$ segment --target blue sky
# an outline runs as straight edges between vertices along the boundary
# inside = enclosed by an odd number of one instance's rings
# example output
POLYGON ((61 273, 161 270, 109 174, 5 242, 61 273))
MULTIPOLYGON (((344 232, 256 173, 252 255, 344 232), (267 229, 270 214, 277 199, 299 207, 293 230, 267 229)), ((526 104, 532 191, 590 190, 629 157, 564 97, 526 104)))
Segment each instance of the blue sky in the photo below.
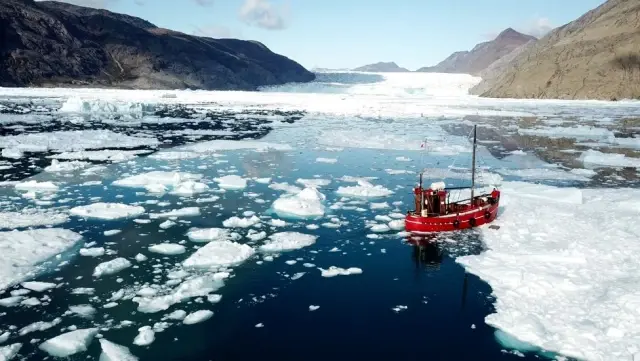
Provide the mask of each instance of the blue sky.
POLYGON ((393 61, 412 70, 424 66, 433 65, 455 51, 469 49, 479 42, 485 41, 509 26, 521 31, 538 34, 573 20, 587 11, 600 5, 603 0, 345 0, 66 0, 70 2, 94 3, 117 12, 123 12, 143 18, 159 26, 188 33, 256 40, 262 42, 274 51, 292 58, 306 67, 351 68, 378 61, 393 61))

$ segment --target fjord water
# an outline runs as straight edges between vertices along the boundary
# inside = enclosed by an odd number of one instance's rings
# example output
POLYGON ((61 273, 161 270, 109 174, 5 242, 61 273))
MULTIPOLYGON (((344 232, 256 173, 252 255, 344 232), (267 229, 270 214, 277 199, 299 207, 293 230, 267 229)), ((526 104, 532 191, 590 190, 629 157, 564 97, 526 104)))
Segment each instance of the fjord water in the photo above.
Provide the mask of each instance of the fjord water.
MULTIPOLYGON (((101 202, 143 205, 146 214, 118 220, 85 219, 77 216, 58 226, 82 234, 83 241, 42 265, 35 279, 59 285, 43 294, 32 293, 43 301, 37 306, 20 305, 3 309, 0 330, 12 330, 8 343, 23 343, 20 355, 31 361, 47 357, 38 347, 44 341, 75 328, 99 327, 101 337, 127 347, 142 360, 327 359, 383 359, 486 360, 553 357, 513 338, 537 340, 541 346, 560 339, 552 349, 577 354, 573 341, 589 349, 589 343, 573 337, 580 324, 576 321, 563 330, 547 318, 563 316, 574 322, 584 315, 582 307, 566 308, 580 290, 582 300, 593 300, 601 289, 588 287, 588 276, 560 282, 556 277, 588 274, 594 267, 616 287, 622 265, 633 272, 632 266, 613 244, 605 267, 580 246, 591 240, 587 234, 564 239, 558 229, 582 228, 581 219, 570 219, 582 203, 582 189, 612 187, 607 194, 637 199, 638 168, 606 163, 632 164, 638 129, 621 126, 622 119, 640 114, 639 103, 485 100, 463 95, 476 78, 425 74, 422 79, 374 74, 343 74, 305 85, 285 86, 258 93, 228 92, 175 92, 176 97, 165 97, 163 92, 131 92, 79 90, 53 97, 45 90, 15 90, 15 96, 28 96, 67 112, 50 111, 54 129, 26 122, 28 115, 10 125, 34 132, 50 132, 64 125, 87 129, 96 125, 146 139, 165 139, 162 124, 191 138, 174 144, 210 139, 258 138, 262 141, 292 145, 292 150, 217 150, 177 160, 140 156, 92 172, 42 172, 30 179, 61 185, 54 197, 34 200, 9 185, 0 188, 4 211, 33 207, 66 212, 72 207, 101 202), (506 197, 525 196, 501 205, 501 230, 481 229, 412 244, 397 230, 375 233, 371 226, 402 215, 412 206, 411 189, 421 168, 428 168, 426 183, 445 179, 450 186, 469 182, 470 148, 466 136, 472 123, 480 124, 480 185, 506 182, 506 197), (261 218, 261 228, 231 228, 240 235, 239 242, 258 249, 266 240, 252 241, 247 237, 249 229, 273 233, 292 231, 318 236, 316 243, 296 250, 271 254, 261 252, 229 270, 231 275, 213 297, 192 297, 153 314, 142 312, 131 298, 148 287, 167 292, 166 284, 183 271, 181 263, 205 244, 191 241, 186 235, 190 228, 223 227, 224 220, 252 211, 261 218), (151 171, 199 173, 211 189, 194 195, 156 194, 141 188, 119 187, 112 181, 151 171), (317 179, 331 181, 317 189, 324 195, 325 214, 318 219, 298 219, 275 214, 271 204, 294 186, 317 179), (146 114, 146 108, 158 109, 166 103, 224 115, 224 132, 198 133, 198 121, 146 114), (540 197, 571 205, 562 207, 558 222, 538 223, 509 218, 540 197), (338 188, 356 185, 353 178, 368 177, 369 182, 395 192, 377 199, 338 195, 338 188), (190 326, 165 316, 174 311, 213 310, 213 318, 190 326), (118 257, 128 259, 133 265, 113 275, 92 277, 95 266, 118 257), (222 191, 215 179, 233 173, 249 180, 245 189, 222 191), (200 214, 178 215, 169 229, 158 226, 167 220, 149 215, 197 206, 200 214), (146 347, 132 344, 139 328, 146 325, 155 329, 155 341, 146 347), (182 244, 186 252, 166 255, 149 252, 149 246, 163 243, 182 244), (359 267, 363 273, 324 278, 320 269, 359 267), (37 321, 49 322, 61 316, 54 326, 20 335, 20 329, 37 321), (97 311, 88 317, 68 312, 69 306, 91 304, 97 311), (105 247, 104 256, 79 256, 79 247, 105 247), (526 240, 510 251, 500 248, 521 238, 526 240), (543 303, 536 299, 543 291, 555 302, 543 303), (555 141, 554 133, 568 137, 569 141, 555 141), (509 334, 498 331, 487 323, 507 329, 509 334), (466 273, 459 259, 475 273, 466 273), (256 132, 255 123, 269 126, 256 132), (494 289, 473 274, 491 281, 494 289), (296 120, 282 112, 297 112, 296 120), (104 235, 108 230, 120 230, 118 234, 104 235), (136 261, 139 252, 149 259, 136 261)), ((611 354, 620 331, 600 321, 617 317, 613 309, 599 310, 589 332, 604 330, 609 338, 586 355, 611 354)), ((95 341, 73 358, 99 358, 101 345, 95 341)), ((634 283, 624 280, 629 291, 617 298, 633 305, 634 283)), ((626 232, 614 235, 621 241, 633 239, 633 228, 621 227, 626 232)), ((0 299, 24 292, 18 284, 6 290, 0 299)), ((634 202, 606 203, 610 211, 623 204, 631 210, 634 202)), ((33 155, 30 164, 50 163, 50 159, 33 155)), ((190 271, 180 279, 202 273, 190 271)))

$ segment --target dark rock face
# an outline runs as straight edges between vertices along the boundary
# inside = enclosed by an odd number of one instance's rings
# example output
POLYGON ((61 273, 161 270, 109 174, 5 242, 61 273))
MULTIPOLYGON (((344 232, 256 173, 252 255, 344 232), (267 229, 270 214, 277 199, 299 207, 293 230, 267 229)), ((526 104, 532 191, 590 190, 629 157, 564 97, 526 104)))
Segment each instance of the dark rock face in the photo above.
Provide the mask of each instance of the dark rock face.
POLYGON ((1 0, 0 5, 0 86, 83 86, 152 89, 185 89, 255 90, 259 86, 311 81, 316 77, 299 64, 286 57, 272 52, 262 43, 232 39, 216 39, 193 36, 161 28, 139 18, 102 10, 49 1, 37 2, 30 0, 1 0))
POLYGON ((354 71, 371 72, 409 72, 409 70, 405 68, 399 66, 394 62, 379 62, 377 63, 371 64, 352 69, 354 71))
POLYGON ((456 52, 435 66, 421 68, 416 71, 423 72, 462 73, 477 75, 499 59, 509 54, 518 48, 537 38, 520 33, 510 28, 502 32, 493 40, 478 44, 470 51, 464 51, 456 52))

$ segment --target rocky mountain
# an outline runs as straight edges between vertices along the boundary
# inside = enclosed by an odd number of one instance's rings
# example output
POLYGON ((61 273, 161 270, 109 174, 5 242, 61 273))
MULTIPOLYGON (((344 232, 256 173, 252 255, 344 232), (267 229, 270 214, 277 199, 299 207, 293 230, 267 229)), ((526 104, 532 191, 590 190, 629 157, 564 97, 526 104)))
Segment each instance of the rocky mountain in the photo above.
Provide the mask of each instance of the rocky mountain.
POLYGON ((316 76, 297 63, 281 55, 275 54, 259 42, 230 39, 216 39, 195 36, 160 28, 142 19, 112 12, 50 1, 36 2, 32 0, 0 0, 0 86, 81 86, 156 89, 177 88, 254 90, 257 86, 310 81, 316 76))
POLYGON ((353 71, 372 72, 409 72, 409 70, 405 68, 400 67, 394 62, 380 62, 371 64, 352 69, 353 71))
POLYGON ((520 54, 524 52, 535 44, 536 40, 532 40, 527 43, 517 48, 510 53, 502 57, 477 74, 483 80, 478 84, 470 89, 470 94, 479 95, 489 90, 490 84, 503 74, 509 67, 514 59, 520 54))
POLYGON ((609 0, 576 20, 556 29, 532 45, 525 49, 512 60, 499 76, 482 82, 479 86, 481 96, 494 97, 584 99, 614 99, 631 98, 640 99, 640 0, 609 0))
POLYGON ((462 51, 454 53, 441 62, 434 66, 421 68, 416 71, 423 72, 462 73, 477 75, 483 70, 499 59, 507 55, 516 49, 537 38, 520 33, 510 28, 508 28, 500 33, 494 40, 478 44, 470 51, 462 51))

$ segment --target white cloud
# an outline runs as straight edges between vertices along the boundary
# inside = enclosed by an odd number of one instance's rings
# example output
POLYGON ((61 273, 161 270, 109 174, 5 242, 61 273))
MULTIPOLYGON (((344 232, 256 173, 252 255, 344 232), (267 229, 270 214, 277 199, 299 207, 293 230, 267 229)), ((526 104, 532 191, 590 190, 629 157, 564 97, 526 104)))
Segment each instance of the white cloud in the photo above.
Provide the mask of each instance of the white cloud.
POLYGON ((240 19, 250 25, 271 30, 277 30, 284 29, 287 25, 285 19, 286 8, 282 8, 278 9, 271 3, 267 0, 245 0, 245 1, 240 10, 240 19))
POLYGON ((542 37, 551 31, 554 27, 549 19, 545 17, 539 17, 535 18, 522 26, 515 28, 519 31, 525 34, 531 35, 537 38, 541 38, 542 37))

